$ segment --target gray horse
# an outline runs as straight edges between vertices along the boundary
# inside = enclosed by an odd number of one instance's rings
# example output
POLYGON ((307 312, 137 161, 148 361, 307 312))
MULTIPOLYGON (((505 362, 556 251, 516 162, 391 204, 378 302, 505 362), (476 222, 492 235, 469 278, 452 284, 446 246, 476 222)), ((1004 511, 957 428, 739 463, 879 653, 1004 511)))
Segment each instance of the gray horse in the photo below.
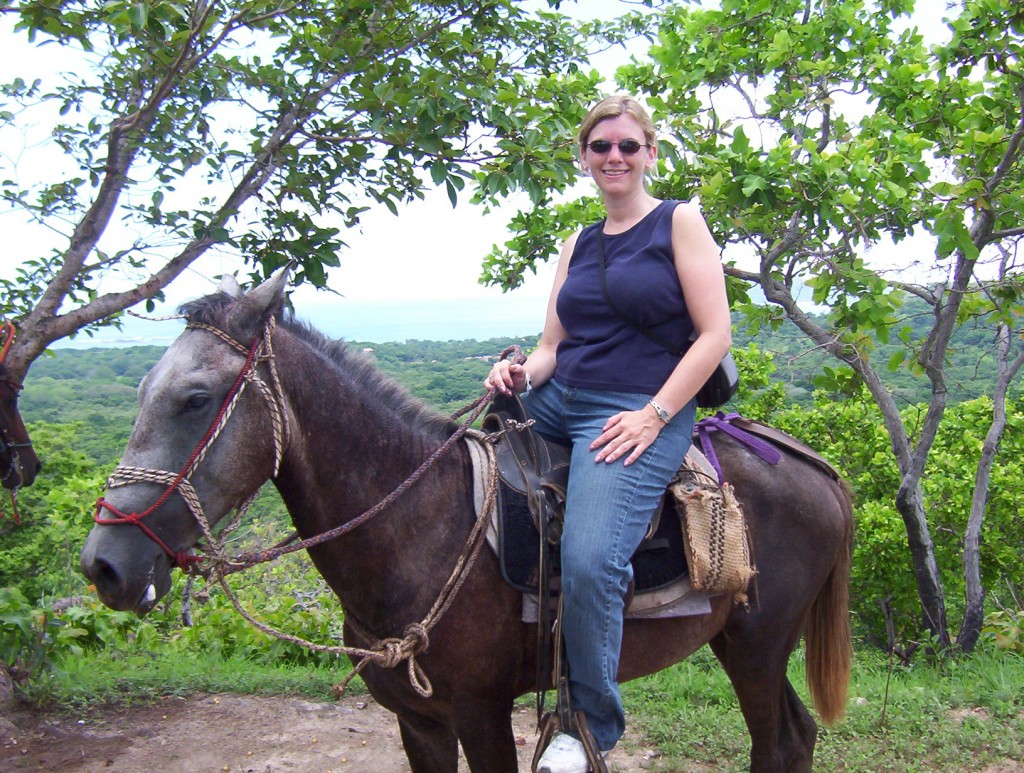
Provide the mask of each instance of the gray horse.
MULTIPOLYGON (((139 482, 108 489, 81 557, 82 568, 109 607, 145 614, 170 587, 170 573, 202 535, 195 507, 213 524, 270 478, 279 490, 300 536, 308 538, 355 519, 389 494, 456 429, 454 424, 409 396, 365 356, 283 317, 283 275, 248 292, 221 292, 184 306, 189 325, 140 385, 138 417, 122 465, 151 472, 139 482), (235 398, 240 384, 253 380, 265 385, 235 398)), ((811 771, 817 726, 786 677, 787 658, 805 635, 809 689, 822 720, 830 722, 843 713, 850 666, 850 635, 847 602, 852 512, 847 488, 816 467, 787 452, 773 468, 725 436, 715 444, 718 458, 747 515, 758 572, 746 607, 714 596, 709 614, 661 620, 627 620, 619 676, 624 681, 658 671, 709 644, 731 679, 751 736, 751 771, 811 771)), ((459 743, 472 770, 481 773, 516 773, 516 748, 510 718, 515 698, 536 688, 536 626, 522 622, 521 595, 502 581, 496 557, 485 549, 416 661, 434 688, 429 698, 413 688, 405 670, 368 666, 361 675, 374 698, 397 715, 411 770, 456 773, 459 743)), ((427 614, 461 553, 475 523, 470 454, 459 442, 385 511, 342 537, 308 549, 311 558, 344 605, 346 645, 368 648, 382 637, 398 637, 427 614)))

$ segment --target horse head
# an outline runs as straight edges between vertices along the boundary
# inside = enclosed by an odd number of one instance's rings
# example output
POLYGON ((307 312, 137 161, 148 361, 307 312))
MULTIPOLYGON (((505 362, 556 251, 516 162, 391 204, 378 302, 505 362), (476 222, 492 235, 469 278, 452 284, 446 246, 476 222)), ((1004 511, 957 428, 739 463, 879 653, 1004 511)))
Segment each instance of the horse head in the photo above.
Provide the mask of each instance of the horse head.
POLYGON ((187 327, 139 384, 137 417, 120 465, 114 470, 94 515, 95 524, 82 549, 80 560, 83 573, 95 584, 100 600, 111 608, 146 614, 170 588, 173 567, 186 568, 197 559, 188 553, 215 523, 258 491, 261 484, 275 474, 283 453, 283 402, 272 361, 272 331, 283 306, 287 273, 283 273, 243 295, 236 284, 222 284, 219 292, 182 307, 187 327))
POLYGON ((0 350, 0 485, 13 492, 22 487, 30 486, 43 467, 34 450, 17 405, 18 398, 23 386, 11 377, 7 368, 3 361, 14 338, 14 325, 8 322, 0 325, 0 333, 3 337, 3 346, 0 350))

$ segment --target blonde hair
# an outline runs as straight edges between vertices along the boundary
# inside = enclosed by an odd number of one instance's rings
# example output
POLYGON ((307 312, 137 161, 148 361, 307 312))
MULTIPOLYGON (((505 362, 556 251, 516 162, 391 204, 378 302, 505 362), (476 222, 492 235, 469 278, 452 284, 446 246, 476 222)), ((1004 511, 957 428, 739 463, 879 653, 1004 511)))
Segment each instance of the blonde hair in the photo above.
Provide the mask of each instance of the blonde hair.
POLYGON ((626 114, 634 118, 640 125, 643 131, 646 143, 652 145, 656 143, 656 132, 654 124, 647 110, 632 97, 628 95, 614 95, 601 100, 591 108, 580 125, 578 136, 579 145, 581 152, 585 151, 591 133, 597 124, 606 119, 613 118, 626 114))

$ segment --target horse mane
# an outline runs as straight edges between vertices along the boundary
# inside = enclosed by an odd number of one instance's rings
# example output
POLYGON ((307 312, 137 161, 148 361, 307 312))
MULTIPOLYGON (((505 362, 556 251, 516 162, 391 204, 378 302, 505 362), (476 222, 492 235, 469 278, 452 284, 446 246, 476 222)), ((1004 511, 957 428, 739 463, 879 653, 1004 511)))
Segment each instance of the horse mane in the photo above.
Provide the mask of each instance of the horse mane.
POLYGON ((220 325, 225 311, 239 299, 223 292, 216 292, 200 298, 183 304, 178 308, 178 313, 184 316, 188 321, 211 325, 220 325))
MULTIPOLYGON (((376 402, 411 428, 441 439, 446 439, 458 428, 457 423, 417 398, 404 386, 379 369, 372 355, 351 349, 343 339, 331 339, 307 323, 296 319, 290 311, 277 319, 284 328, 303 341, 337 368, 339 377, 343 374, 348 377, 376 402)), ((218 292, 180 306, 179 310, 189 321, 221 327, 228 309, 239 300, 223 292, 218 292)))

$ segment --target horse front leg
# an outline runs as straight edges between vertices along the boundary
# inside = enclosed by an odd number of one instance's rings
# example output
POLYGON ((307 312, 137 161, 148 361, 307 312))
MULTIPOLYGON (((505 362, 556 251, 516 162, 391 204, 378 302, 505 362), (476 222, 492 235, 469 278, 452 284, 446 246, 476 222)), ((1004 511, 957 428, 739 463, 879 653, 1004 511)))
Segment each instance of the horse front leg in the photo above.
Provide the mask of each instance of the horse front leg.
POLYGON ((458 736, 471 773, 518 773, 518 763, 515 738, 511 720, 513 702, 487 703, 466 700, 461 702, 456 719, 458 736))
POLYGON ((401 738, 412 773, 458 773, 458 740, 454 732, 445 724, 418 714, 407 713, 398 717, 401 738))

